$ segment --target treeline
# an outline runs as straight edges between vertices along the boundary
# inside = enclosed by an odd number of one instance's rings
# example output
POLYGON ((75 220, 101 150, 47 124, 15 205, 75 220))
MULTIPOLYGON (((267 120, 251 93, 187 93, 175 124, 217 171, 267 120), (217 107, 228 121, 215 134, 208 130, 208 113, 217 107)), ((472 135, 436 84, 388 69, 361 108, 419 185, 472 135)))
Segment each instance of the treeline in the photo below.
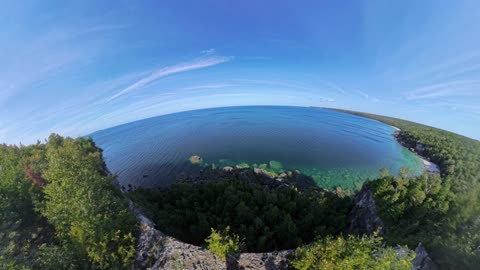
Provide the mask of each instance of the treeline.
POLYGON ((205 240, 211 233, 212 228, 222 231, 228 228, 234 234, 238 235, 244 244, 243 251, 252 252, 262 252, 295 248, 302 244, 311 242, 315 236, 338 235, 345 232, 347 227, 347 217, 353 205, 349 197, 342 198, 332 193, 312 191, 308 192, 299 192, 293 187, 269 189, 252 181, 226 180, 222 181, 207 182, 202 184, 177 184, 166 190, 150 189, 140 189, 130 194, 134 202, 142 207, 145 211, 156 223, 161 230, 183 241, 197 245, 205 245, 205 240))
POLYGON ((374 119, 396 127, 400 128, 399 140, 407 146, 415 148, 420 143, 423 147, 421 154, 428 157, 441 168, 441 177, 433 176, 425 176, 407 179, 388 177, 376 180, 369 185, 374 191, 376 202, 380 209, 379 215, 386 223, 386 241, 393 244, 408 244, 412 248, 416 241, 422 241, 431 252, 433 259, 444 269, 477 269, 480 264, 480 142, 446 131, 407 121, 388 117, 369 114, 346 111, 345 112, 374 119))
POLYGON ((128 210, 128 203, 114 184, 114 177, 107 175, 101 149, 97 148, 91 139, 80 138, 76 139, 66 138, 52 134, 45 144, 40 143, 30 146, 0 146, 0 269, 118 269, 131 267, 135 251, 136 219, 128 210))

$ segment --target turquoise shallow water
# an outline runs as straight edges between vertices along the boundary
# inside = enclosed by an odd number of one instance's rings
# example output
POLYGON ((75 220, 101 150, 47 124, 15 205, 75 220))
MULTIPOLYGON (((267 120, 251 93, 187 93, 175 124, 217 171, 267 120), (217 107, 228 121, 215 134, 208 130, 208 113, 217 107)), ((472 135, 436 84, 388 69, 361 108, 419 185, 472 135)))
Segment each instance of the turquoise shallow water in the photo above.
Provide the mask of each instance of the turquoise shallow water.
POLYGON ((104 149, 104 155, 107 165, 112 172, 118 173, 120 184, 151 187, 172 184, 176 174, 184 169, 190 156, 197 155, 203 157, 205 163, 219 167, 244 163, 250 166, 266 164, 273 160, 281 163, 282 167, 273 169, 278 173, 289 170, 299 170, 303 173, 312 177, 319 186, 329 188, 340 186, 349 189, 359 188, 365 180, 376 178, 379 174, 379 169, 386 168, 395 173, 403 166, 409 166, 414 174, 422 174, 423 166, 419 158, 396 142, 391 134, 395 131, 392 127, 373 120, 339 112, 315 108, 276 106, 250 106, 217 108, 184 112, 142 120, 96 132, 90 135, 99 146, 104 149))

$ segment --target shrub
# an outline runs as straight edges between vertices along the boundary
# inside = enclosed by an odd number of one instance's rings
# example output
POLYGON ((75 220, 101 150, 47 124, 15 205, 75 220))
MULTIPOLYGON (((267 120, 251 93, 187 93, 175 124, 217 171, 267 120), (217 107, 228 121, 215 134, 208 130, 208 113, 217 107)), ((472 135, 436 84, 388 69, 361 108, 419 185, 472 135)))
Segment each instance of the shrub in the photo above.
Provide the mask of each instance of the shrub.
POLYGON ((308 246, 297 248, 295 254, 295 258, 291 262, 292 266, 297 270, 336 269, 348 270, 351 269, 374 269, 382 270, 386 269, 407 270, 413 266, 412 261, 415 255, 413 251, 407 250, 407 253, 401 256, 391 247, 382 247, 382 238, 375 234, 372 236, 365 236, 358 238, 351 235, 347 237, 340 236, 336 238, 329 236, 315 242, 308 246))
POLYGON ((227 226, 224 231, 218 231, 212 228, 211 233, 205 241, 207 244, 207 248, 218 256, 224 259, 227 254, 239 253, 241 251, 243 244, 240 240, 240 237, 236 234, 230 234, 230 227, 227 226))

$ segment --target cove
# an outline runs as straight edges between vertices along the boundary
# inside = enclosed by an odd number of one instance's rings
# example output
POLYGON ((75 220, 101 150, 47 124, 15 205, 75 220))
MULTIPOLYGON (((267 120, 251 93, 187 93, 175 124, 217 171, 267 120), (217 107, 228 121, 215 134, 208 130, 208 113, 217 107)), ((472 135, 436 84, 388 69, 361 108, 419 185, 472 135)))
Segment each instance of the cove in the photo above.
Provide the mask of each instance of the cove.
POLYGON ((387 168, 392 174, 396 174, 402 166, 408 166, 414 176, 423 173, 424 168, 420 158, 396 142, 392 135, 394 128, 374 120, 331 110, 306 107, 276 106, 244 106, 206 109, 170 114, 142 120, 95 132, 90 135, 98 146, 104 150, 104 157, 110 171, 118 175, 120 184, 124 186, 130 185, 148 187, 167 186, 174 183, 177 175, 192 166, 188 160, 193 154, 203 157, 202 165, 216 167, 232 166, 265 167, 279 173, 290 170, 298 170, 303 174, 311 177, 319 187, 332 189, 339 186, 345 189, 354 190, 360 188, 365 180, 378 178, 380 168, 387 168))

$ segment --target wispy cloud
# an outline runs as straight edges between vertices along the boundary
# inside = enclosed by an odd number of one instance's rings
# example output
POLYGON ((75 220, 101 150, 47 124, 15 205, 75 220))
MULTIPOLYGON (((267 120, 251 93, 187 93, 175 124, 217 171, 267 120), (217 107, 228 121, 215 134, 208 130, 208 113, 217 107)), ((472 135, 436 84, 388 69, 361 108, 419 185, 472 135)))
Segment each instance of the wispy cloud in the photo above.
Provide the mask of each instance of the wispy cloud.
POLYGON ((462 81, 452 81, 429 85, 409 91, 406 96, 407 101, 408 100, 433 99, 445 97, 476 97, 480 96, 480 91, 477 90, 480 88, 480 80, 464 80, 462 81))
POLYGON ((216 84, 208 84, 192 86, 181 89, 184 90, 188 90, 188 91, 192 90, 196 90, 213 89, 218 89, 235 86, 234 84, 220 83, 216 84))
POLYGON ((320 81, 331 89, 343 94, 346 94, 346 90, 341 87, 338 85, 330 81, 321 80, 323 81, 320 81))
POLYGON ((368 96, 370 95, 360 90, 357 90, 357 92, 358 94, 366 99, 369 99, 370 96, 368 96))
POLYGON ((114 100, 124 95, 148 85, 164 77, 178 73, 210 67, 230 61, 233 57, 221 56, 210 56, 208 57, 204 57, 188 62, 162 68, 154 72, 148 76, 143 78, 136 82, 121 90, 116 94, 110 97, 108 101, 114 100))

